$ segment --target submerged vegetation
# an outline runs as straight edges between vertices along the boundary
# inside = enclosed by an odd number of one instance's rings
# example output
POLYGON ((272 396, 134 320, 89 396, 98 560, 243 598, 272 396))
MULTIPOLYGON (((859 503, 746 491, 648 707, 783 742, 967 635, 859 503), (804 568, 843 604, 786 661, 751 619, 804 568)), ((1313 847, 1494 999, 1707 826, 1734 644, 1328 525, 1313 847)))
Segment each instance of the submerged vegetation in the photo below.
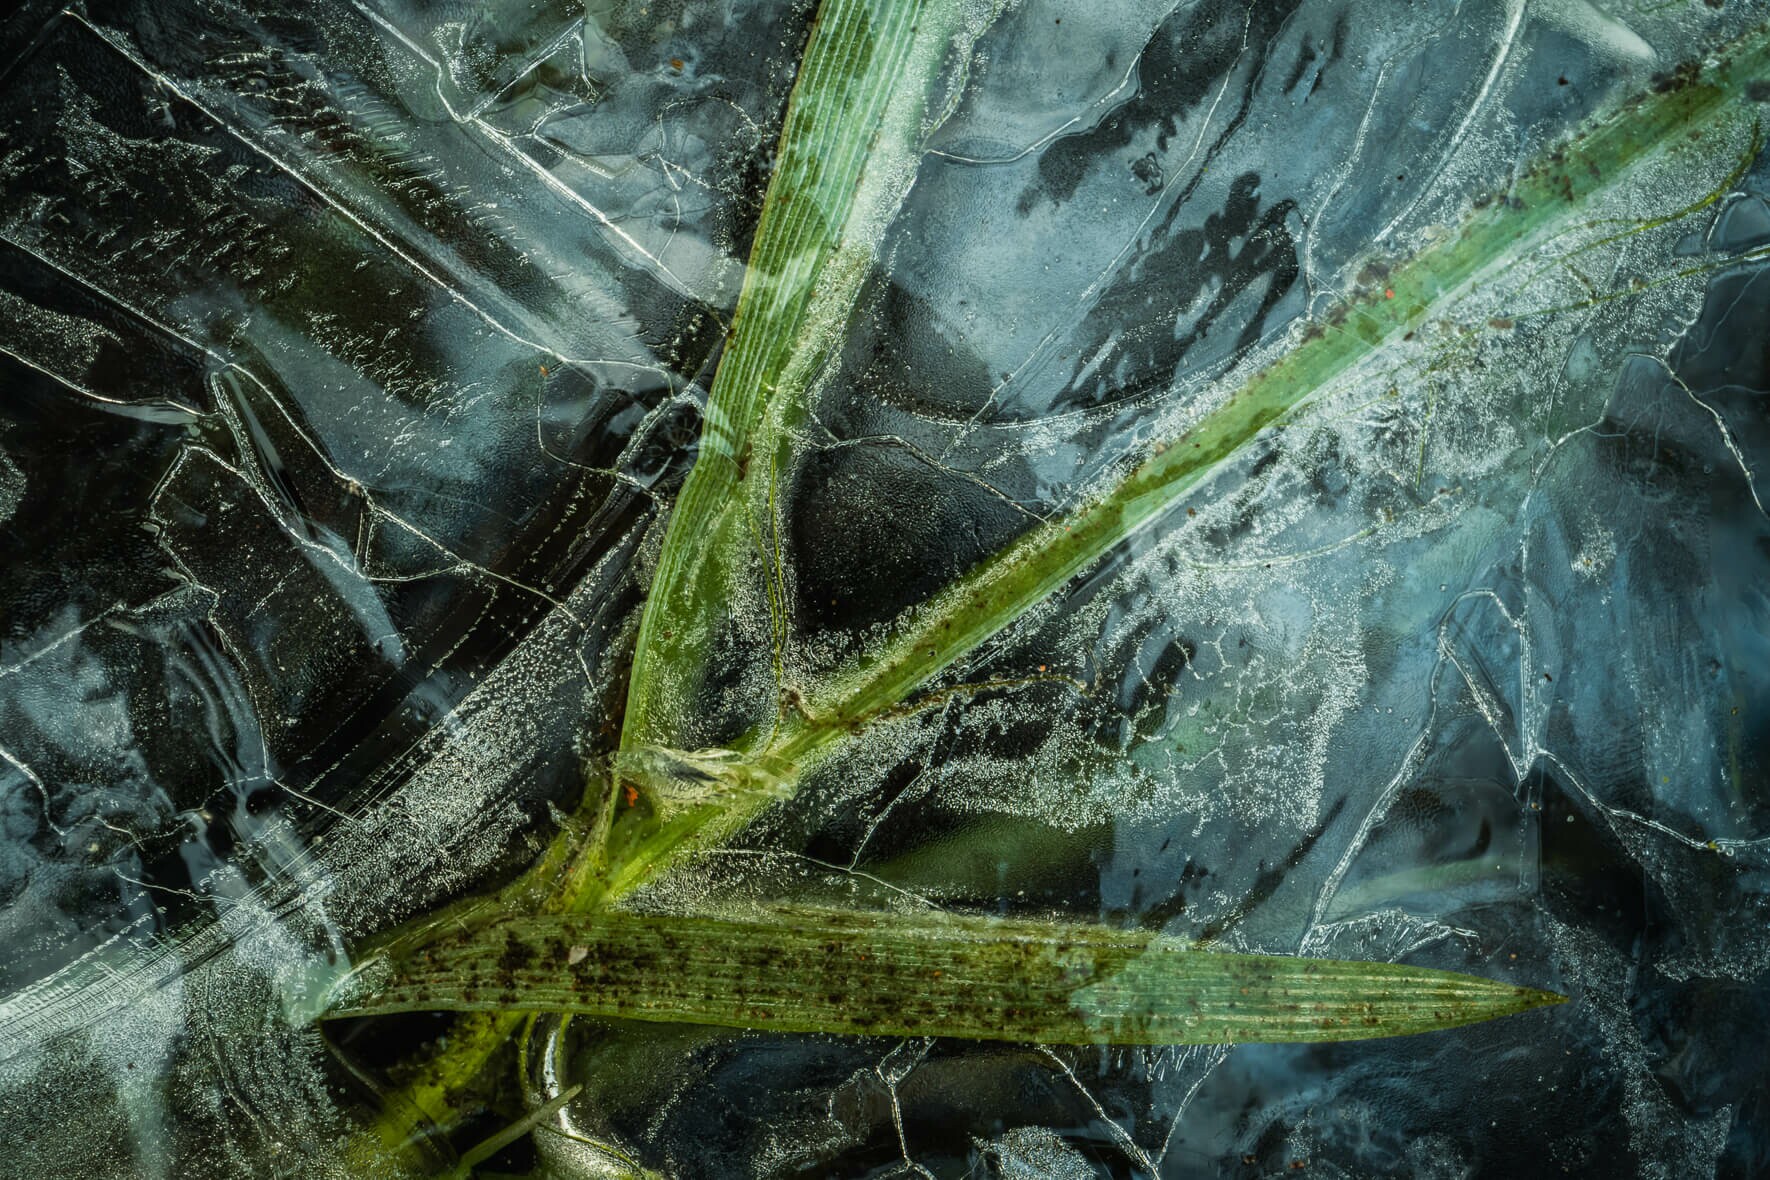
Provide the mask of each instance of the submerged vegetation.
POLYGON ((1611 111, 1542 159, 1417 256, 1371 261, 1369 283, 1294 335, 1288 353, 1243 376, 1183 430, 1125 458, 1069 512, 1035 525, 833 668, 807 669, 788 651, 784 484, 797 462, 797 440, 887 228, 913 182, 926 140, 962 88, 975 43, 994 14, 961 0, 825 0, 801 62, 739 303, 708 400, 697 458, 675 504, 635 642, 618 752, 594 764, 581 807, 525 876, 493 896, 464 902, 358 949, 356 969, 334 989, 331 1016, 443 1010, 462 1013, 446 1042, 408 1069, 361 1153, 424 1147, 484 1090, 542 1013, 802 1032, 1129 1044, 1336 1040, 1426 1032, 1517 1013, 1561 998, 1515 984, 1393 964, 1233 954, 1184 945, 1151 932, 1053 921, 834 909, 787 900, 739 913, 687 916, 631 905, 636 895, 784 798, 842 745, 913 710, 939 675, 1163 515, 1262 432, 1282 422, 1335 377, 1413 330, 1441 305, 1583 217, 1586 200, 1674 143, 1718 122, 1756 119, 1746 95, 1770 67, 1770 36, 1760 29, 1713 61, 1611 111), (715 705, 711 688, 730 615, 766 612, 775 636, 767 666, 744 681, 765 686, 715 705))

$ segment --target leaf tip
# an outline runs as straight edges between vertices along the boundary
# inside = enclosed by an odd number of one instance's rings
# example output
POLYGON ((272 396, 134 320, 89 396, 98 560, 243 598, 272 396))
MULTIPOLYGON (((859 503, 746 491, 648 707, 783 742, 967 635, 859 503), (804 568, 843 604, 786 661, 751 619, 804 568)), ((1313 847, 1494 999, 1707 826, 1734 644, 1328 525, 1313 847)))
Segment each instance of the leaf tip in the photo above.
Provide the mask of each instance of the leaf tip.
POLYGON ((1548 990, 1526 987, 1518 987, 1517 992, 1518 1011, 1524 1011, 1546 1007, 1551 1007, 1568 1003, 1571 997, 1548 990))

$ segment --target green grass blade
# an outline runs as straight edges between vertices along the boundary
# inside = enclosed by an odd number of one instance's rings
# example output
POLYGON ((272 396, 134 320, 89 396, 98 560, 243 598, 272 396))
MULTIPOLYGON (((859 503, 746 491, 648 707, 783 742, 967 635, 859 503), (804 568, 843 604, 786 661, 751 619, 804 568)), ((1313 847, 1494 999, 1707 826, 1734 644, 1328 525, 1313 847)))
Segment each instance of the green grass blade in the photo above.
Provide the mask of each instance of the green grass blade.
POLYGON ((1585 201, 1654 157, 1656 150, 1716 119, 1757 119, 1747 88, 1770 74, 1770 26, 1761 26, 1717 58, 1708 70, 1626 104, 1518 177, 1507 196, 1475 211, 1455 236, 1398 265, 1307 332, 1295 348, 1256 374, 1183 435, 1156 443, 1111 485, 979 564, 918 612, 908 626, 808 695, 804 709, 811 719, 796 732, 775 738, 766 752, 778 762, 795 762, 868 720, 895 708, 944 669, 1008 626, 1102 556, 1173 507, 1185 493, 1270 426, 1291 414, 1347 369, 1418 326, 1433 309, 1456 297, 1485 272, 1527 255, 1533 245, 1583 219, 1585 201))
POLYGON ((624 724, 623 746, 679 744, 680 713, 693 702, 718 625, 736 599, 764 598, 780 636, 784 620, 775 482, 785 465, 791 427, 804 417, 811 383, 837 344, 886 230, 913 181, 943 74, 961 82, 973 43, 995 6, 951 0, 824 0, 800 67, 727 345, 711 389, 697 459, 673 510, 639 633, 624 724))
POLYGON ((1065 1044, 1165 1044, 1322 1041, 1401 1035, 1456 1027, 1562 1001, 1554 994, 1472 976, 1403 965, 1210 952, 1146 932, 1057 923, 797 909, 742 921, 618 912, 512 920, 474 936, 444 941, 398 963, 366 992, 339 1005, 339 1015, 427 1010, 570 1012, 606 1018, 715 1025, 794 1033, 951 1037, 1065 1044))

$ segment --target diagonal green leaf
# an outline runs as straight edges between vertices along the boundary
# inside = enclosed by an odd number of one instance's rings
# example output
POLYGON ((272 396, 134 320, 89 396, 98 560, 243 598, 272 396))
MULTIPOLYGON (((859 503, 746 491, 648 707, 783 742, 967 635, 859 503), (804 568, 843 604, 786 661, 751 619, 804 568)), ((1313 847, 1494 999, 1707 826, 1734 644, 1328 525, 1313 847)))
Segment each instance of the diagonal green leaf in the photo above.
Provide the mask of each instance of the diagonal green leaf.
MULTIPOLYGON (((1127 538, 1159 521, 1181 498, 1269 427, 1295 412, 1338 376, 1418 325, 1436 308, 1455 299, 1493 270, 1529 258, 1534 246, 1583 221, 1588 200, 1717 121, 1757 119, 1751 88, 1770 73, 1770 26, 1760 25, 1718 54, 1701 71, 1683 71, 1667 85, 1622 104, 1514 179, 1507 196, 1476 209, 1458 230, 1414 257, 1383 268, 1384 277, 1309 327, 1290 351, 1255 373, 1179 437, 1155 443, 1072 511, 1034 529, 962 576, 884 639, 820 684, 807 686, 777 723, 740 741, 741 756, 723 751, 718 790, 699 790, 682 805, 650 801, 619 819, 612 844, 607 892, 615 897, 647 882, 696 849, 720 843, 774 799, 791 792, 793 782, 836 743, 905 707, 921 687, 1001 631, 1127 538)), ((640 743, 670 739, 629 728, 623 742, 630 757, 640 743)))
POLYGON ((1490 201, 1440 244, 1383 271, 1383 277, 1339 306, 1284 356, 1257 372, 1186 433, 1154 444, 1109 485, 978 565, 924 608, 892 639, 865 654, 806 701, 803 725, 770 741, 769 755, 789 763, 804 758, 832 739, 897 706, 946 667, 997 633, 1127 538, 1155 521, 1193 487, 1268 427, 1291 414, 1342 372, 1419 325, 1433 308, 1455 297, 1491 269, 1525 255, 1533 246, 1584 218, 1584 202, 1649 160, 1677 136, 1697 134, 1710 120, 1758 118, 1745 92, 1770 72, 1770 27, 1760 27, 1719 56, 1705 73, 1627 103, 1572 142, 1546 156, 1517 179, 1506 199, 1490 201))
POLYGON ((788 910, 740 921, 613 911, 511 920, 473 935, 448 939, 379 969, 382 977, 334 1009, 340 1015, 439 1010, 564 1012, 643 1021, 695 1023, 793 1033, 950 1037, 1071 1044, 1165 1044, 1322 1041, 1413 1034, 1482 1021, 1563 1001, 1555 994, 1467 975, 1401 965, 1201 951, 1159 935, 1094 926, 937 915, 788 910))
POLYGON ((537 1107, 522 1118, 492 1135, 473 1148, 463 1153, 455 1172, 458 1177, 470 1176, 476 1167, 548 1120, 567 1105, 582 1089, 582 1085, 572 1085, 550 1101, 537 1107))

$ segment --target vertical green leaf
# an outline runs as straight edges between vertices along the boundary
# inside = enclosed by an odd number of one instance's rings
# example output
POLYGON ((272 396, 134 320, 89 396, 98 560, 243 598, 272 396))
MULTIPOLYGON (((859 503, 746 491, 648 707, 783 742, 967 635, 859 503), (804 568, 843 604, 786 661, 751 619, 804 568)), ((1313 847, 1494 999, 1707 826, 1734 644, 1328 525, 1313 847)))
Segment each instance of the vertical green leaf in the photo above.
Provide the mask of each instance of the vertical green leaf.
POLYGON ((812 384, 841 335, 886 230, 913 182, 944 74, 956 94, 987 8, 951 0, 827 0, 819 12, 796 82, 737 308, 707 404, 699 454, 672 513, 639 633, 623 731, 623 748, 682 745, 685 716, 693 710, 717 631, 735 604, 766 606, 774 629, 776 672, 785 623, 777 482, 785 470, 791 430, 806 413, 812 384))

